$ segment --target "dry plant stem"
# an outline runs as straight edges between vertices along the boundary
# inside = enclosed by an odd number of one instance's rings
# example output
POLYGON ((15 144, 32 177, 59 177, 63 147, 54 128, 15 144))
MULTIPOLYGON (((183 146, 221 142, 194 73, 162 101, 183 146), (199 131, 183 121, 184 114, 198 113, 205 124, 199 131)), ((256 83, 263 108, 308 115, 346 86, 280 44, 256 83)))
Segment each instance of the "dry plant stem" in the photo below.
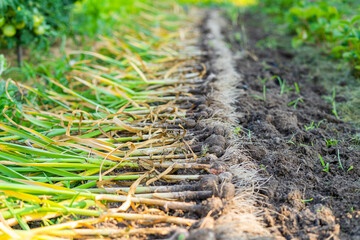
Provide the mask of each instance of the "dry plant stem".
MULTIPOLYGON (((213 196, 213 191, 186 191, 182 192, 162 193, 135 194, 135 198, 143 199, 147 198, 152 199, 176 200, 202 200, 210 197, 213 196)), ((122 196, 112 195, 108 194, 110 195, 98 195, 95 200, 107 200, 111 201, 124 202, 127 200, 127 196, 122 196)), ((134 202, 132 198, 130 200, 134 202)))
MULTIPOLYGON (((203 211, 203 207, 194 203, 181 202, 171 201, 156 199, 151 199, 135 197, 132 197, 130 202, 144 204, 148 205, 159 206, 163 207, 166 210, 170 209, 177 210, 181 210, 191 212, 195 212, 200 213, 203 211)), ((111 199, 108 201, 112 201, 111 199)))
POLYGON ((105 216, 107 217, 124 219, 125 220, 136 221, 134 220, 150 221, 163 222, 177 224, 182 225, 186 225, 190 226, 196 222, 196 220, 183 218, 170 216, 162 216, 145 214, 141 214, 121 213, 107 213, 105 216))
MULTIPOLYGON (((150 186, 146 187, 138 186, 136 189, 135 193, 158 193, 171 192, 192 191, 199 189, 199 185, 195 184, 196 185, 183 185, 163 186, 150 186)), ((94 193, 110 193, 123 192, 127 193, 130 189, 125 187, 121 187, 119 188, 114 188, 94 189, 88 189, 88 191, 90 191, 94 193)))
POLYGON ((166 235, 175 230, 177 228, 171 227, 166 227, 164 228, 150 228, 128 229, 79 229, 63 230, 59 230, 51 231, 49 235, 56 236, 69 237, 73 237, 80 238, 84 236, 99 236, 97 235, 116 237, 131 235, 142 234, 153 234, 166 235))

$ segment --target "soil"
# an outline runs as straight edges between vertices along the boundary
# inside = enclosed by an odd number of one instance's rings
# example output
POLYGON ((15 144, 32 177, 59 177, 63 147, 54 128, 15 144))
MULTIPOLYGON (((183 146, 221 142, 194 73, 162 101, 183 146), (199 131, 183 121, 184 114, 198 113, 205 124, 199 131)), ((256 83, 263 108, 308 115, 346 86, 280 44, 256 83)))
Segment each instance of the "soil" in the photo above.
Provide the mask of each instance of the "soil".
POLYGON ((247 14, 240 18, 238 27, 232 28, 230 23, 223 31, 236 58, 236 69, 243 77, 243 81, 236 87, 243 90, 237 98, 237 112, 241 114, 237 122, 242 129, 239 133, 248 135, 248 141, 241 143, 245 148, 245 152, 259 166, 260 174, 269 180, 262 186, 260 192, 265 198, 258 204, 264 207, 265 214, 263 219, 272 236, 282 239, 360 239, 360 151, 358 143, 354 142, 352 136, 358 132, 354 127, 340 120, 333 114, 331 105, 323 100, 323 95, 328 94, 323 86, 309 73, 317 65, 297 65, 295 59, 298 53, 281 47, 273 48, 258 48, 257 42, 269 37, 273 33, 265 31, 261 23, 270 23, 268 19, 260 19, 257 15, 247 14), (272 76, 279 76, 292 89, 280 95, 281 88, 278 78, 272 76), (235 33, 240 33, 243 39, 247 39, 245 49, 244 42, 233 43, 235 33), (300 98, 296 106, 288 103, 300 98), (299 85, 299 93, 295 89, 295 84, 299 85), (323 158, 324 166, 320 159, 323 158))

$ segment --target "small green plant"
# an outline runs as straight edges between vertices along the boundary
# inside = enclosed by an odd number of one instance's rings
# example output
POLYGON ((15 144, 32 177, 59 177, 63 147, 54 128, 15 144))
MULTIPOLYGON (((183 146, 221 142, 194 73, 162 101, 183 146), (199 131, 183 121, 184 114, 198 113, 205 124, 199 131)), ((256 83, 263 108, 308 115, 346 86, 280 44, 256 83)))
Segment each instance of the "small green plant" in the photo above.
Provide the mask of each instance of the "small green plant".
POLYGON ((298 85, 296 81, 294 84, 296 92, 299 94, 300 94, 300 90, 298 85))
POLYGON ((350 171, 355 167, 351 166, 350 166, 347 171, 348 172, 350 171))
POLYGON ((332 102, 331 100, 332 106, 332 112, 336 117, 336 118, 340 119, 339 118, 336 107, 336 100, 335 102, 336 93, 335 88, 333 89, 332 100, 331 98, 332 102))
POLYGON ((295 135, 294 133, 289 140, 289 141, 286 142, 289 144, 291 144, 296 145, 294 141, 293 140, 293 139, 295 135))
POLYGON ((321 124, 321 123, 325 121, 325 119, 322 119, 322 120, 318 122, 315 126, 317 127, 315 128, 319 128, 321 124))
POLYGON ((322 205, 321 209, 317 209, 316 212, 320 212, 324 210, 325 207, 323 206, 322 205))
POLYGON ((315 129, 314 122, 313 120, 309 126, 305 125, 304 126, 306 131, 308 131, 314 129, 315 129))
POLYGON ((241 134, 240 133, 240 131, 242 131, 241 127, 236 127, 233 132, 237 135, 241 134))
POLYGON ((321 163, 323 167, 323 171, 328 172, 329 172, 329 164, 327 161, 326 165, 321 155, 319 153, 319 156, 321 163))
POLYGON ((281 96, 285 93, 293 89, 289 87, 287 87, 285 80, 280 78, 280 77, 275 75, 275 76, 272 77, 272 79, 276 78, 278 80, 280 87, 280 96, 281 96))
POLYGON ((350 209, 350 212, 353 213, 354 212, 354 208, 353 205, 350 209))
POLYGON ((300 102, 304 103, 303 99, 300 97, 294 100, 289 103, 288 102, 288 106, 293 106, 294 108, 295 109, 296 109, 299 102, 300 102))
POLYGON ((305 125, 304 126, 306 131, 313 130, 311 129, 319 128, 322 122, 325 121, 324 119, 322 120, 317 123, 316 124, 313 120, 309 126, 305 125))
POLYGON ((251 95, 251 96, 257 99, 261 100, 265 102, 266 100, 266 87, 267 86, 263 85, 263 96, 262 97, 257 95, 253 95, 255 94, 251 95))
POLYGON ((289 103, 288 102, 288 106, 293 106, 295 110, 299 102, 305 103, 304 102, 304 101, 300 94, 300 89, 297 83, 295 82, 294 84, 296 93, 300 96, 298 98, 294 100, 289 103))
POLYGON ((266 101, 266 85, 263 85, 263 100, 266 101))
POLYGON ((339 118, 337 110, 335 98, 336 98, 336 91, 334 87, 331 98, 330 96, 324 96, 324 99, 331 103, 332 107, 332 112, 338 120, 339 118))
POLYGON ((330 139, 325 139, 326 145, 327 147, 336 146, 338 142, 338 140, 332 138, 330 139))
POLYGON ((304 204, 307 202, 313 201, 313 198, 309 199, 305 199, 301 200, 304 204))
POLYGON ((341 161, 339 153, 339 149, 337 149, 337 156, 339 164, 339 168, 340 168, 344 171, 345 171, 341 161))

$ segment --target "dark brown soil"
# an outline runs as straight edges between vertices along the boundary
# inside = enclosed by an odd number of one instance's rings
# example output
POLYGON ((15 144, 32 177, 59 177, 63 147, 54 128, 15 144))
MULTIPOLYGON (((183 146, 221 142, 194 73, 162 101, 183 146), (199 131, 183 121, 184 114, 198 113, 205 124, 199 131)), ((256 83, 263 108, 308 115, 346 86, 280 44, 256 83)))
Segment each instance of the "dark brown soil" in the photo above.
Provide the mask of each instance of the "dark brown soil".
MULTIPOLYGON (((294 60, 296 53, 287 51, 282 48, 270 49, 260 49, 255 46, 258 41, 272 34, 263 30, 259 17, 248 14, 239 21, 239 25, 244 24, 247 38, 246 52, 242 44, 235 44, 231 41, 234 54, 239 55, 237 62, 237 70, 244 76, 244 81, 237 87, 244 90, 237 99, 237 110, 244 116, 238 119, 239 124, 248 135, 250 139, 246 145, 246 152, 252 159, 258 163, 262 175, 269 178, 261 191, 265 198, 264 205, 266 214, 264 220, 273 235, 279 238, 294 239, 360 239, 360 148, 351 138, 357 132, 352 126, 336 118, 332 112, 332 106, 324 101, 322 96, 329 93, 309 74, 311 68, 316 68, 316 65, 295 65, 294 60), (280 85, 278 79, 272 78, 275 74, 286 82, 287 86, 294 89, 280 95, 280 85), (287 104, 297 99, 302 99, 295 107, 287 104), (295 91, 295 83, 299 85, 300 93, 295 91), (264 96, 264 84, 266 88, 266 100, 264 96), (321 163, 319 155, 323 159, 325 166, 321 163), (327 162, 329 170, 324 172, 327 162), (334 140, 332 145, 325 141, 334 140)), ((241 32, 239 28, 224 30, 230 41, 236 32, 241 32)))

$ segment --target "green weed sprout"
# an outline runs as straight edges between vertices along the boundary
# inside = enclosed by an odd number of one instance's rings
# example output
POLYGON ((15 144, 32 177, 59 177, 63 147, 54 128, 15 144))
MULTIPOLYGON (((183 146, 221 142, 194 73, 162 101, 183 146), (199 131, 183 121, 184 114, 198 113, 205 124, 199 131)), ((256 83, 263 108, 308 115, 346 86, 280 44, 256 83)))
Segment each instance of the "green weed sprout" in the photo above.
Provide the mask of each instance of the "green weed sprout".
POLYGON ((311 130, 315 128, 314 123, 314 122, 313 120, 309 126, 305 125, 304 126, 306 131, 307 131, 311 130))
POLYGON ((319 153, 319 156, 321 163, 324 168, 323 167, 323 171, 328 172, 329 172, 329 163, 326 163, 326 165, 321 155, 319 153))
POLYGON ((339 168, 340 168, 344 171, 345 171, 341 161, 339 153, 339 148, 337 151, 337 156, 339 164, 339 168))
POLYGON ((334 139, 330 138, 332 139, 325 139, 326 145, 328 147, 337 145, 338 141, 339 140, 334 139))

